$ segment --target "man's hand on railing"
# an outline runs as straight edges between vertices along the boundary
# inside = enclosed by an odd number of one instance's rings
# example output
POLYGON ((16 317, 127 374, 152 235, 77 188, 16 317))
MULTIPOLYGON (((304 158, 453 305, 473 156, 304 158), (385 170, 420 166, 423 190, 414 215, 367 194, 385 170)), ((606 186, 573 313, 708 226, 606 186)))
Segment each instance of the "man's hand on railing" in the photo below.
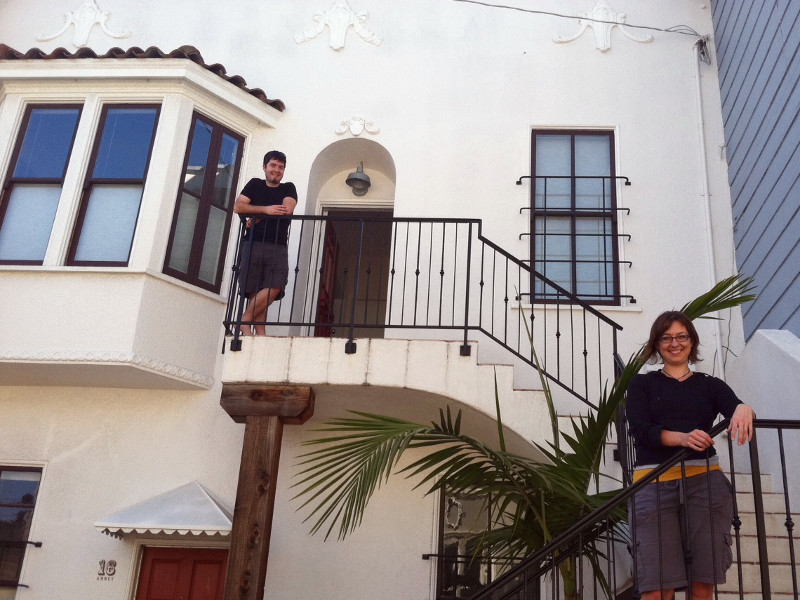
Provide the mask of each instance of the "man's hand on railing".
POLYGON ((736 439, 740 446, 752 439, 753 431, 753 422, 755 415, 753 408, 745 404, 740 404, 734 412, 731 418, 729 427, 727 431, 731 435, 731 439, 736 439))
POLYGON ((292 214, 292 210, 285 205, 271 205, 267 206, 263 209, 264 214, 271 215, 275 216, 282 215, 292 214))

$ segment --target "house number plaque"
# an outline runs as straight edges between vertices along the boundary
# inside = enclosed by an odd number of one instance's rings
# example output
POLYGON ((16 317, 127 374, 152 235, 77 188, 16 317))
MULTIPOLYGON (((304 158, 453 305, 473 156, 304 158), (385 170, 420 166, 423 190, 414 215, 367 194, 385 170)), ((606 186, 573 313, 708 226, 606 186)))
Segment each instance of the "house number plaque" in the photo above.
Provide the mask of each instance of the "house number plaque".
POLYGON ((116 572, 117 561, 113 560, 99 560, 99 569, 97 573, 97 581, 112 581, 116 572))

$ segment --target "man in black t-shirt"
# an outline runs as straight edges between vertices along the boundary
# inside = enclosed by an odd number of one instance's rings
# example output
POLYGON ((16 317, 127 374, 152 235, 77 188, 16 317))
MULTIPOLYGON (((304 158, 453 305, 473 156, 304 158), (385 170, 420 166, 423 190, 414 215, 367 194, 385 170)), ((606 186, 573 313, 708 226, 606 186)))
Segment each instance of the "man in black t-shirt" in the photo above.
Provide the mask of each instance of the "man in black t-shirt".
MULTIPOLYGON (((242 316, 242 323, 254 322, 255 335, 265 335, 265 325, 257 323, 266 320, 266 311, 270 304, 281 295, 288 281, 288 239, 289 219, 261 219, 257 217, 249 217, 242 252, 240 280, 240 293, 248 297, 248 305, 242 316)), ((286 162, 285 154, 273 150, 264 155, 263 166, 265 179, 253 178, 245 186, 235 202, 233 211, 239 214, 261 214, 281 217, 291 215, 297 205, 297 194, 295 186, 291 182, 282 183, 286 162)), ((251 325, 243 325, 239 335, 251 335, 251 325)))

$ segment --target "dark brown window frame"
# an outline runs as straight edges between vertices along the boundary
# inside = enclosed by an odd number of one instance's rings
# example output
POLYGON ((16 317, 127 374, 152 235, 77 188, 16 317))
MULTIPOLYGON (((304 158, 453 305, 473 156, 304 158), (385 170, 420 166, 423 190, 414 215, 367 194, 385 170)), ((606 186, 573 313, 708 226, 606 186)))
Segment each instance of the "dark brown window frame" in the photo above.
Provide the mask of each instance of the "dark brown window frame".
MULTIPOLYGON (((0 229, 4 221, 10 197, 15 185, 33 184, 42 185, 59 185, 63 188, 66 173, 71 159, 84 105, 80 103, 50 104, 36 104, 27 105, 18 129, 15 144, 0 194, 0 229), (12 175, 16 169, 27 129, 34 110, 51 109, 58 110, 75 109, 79 111, 77 123, 72 137, 61 177, 57 179, 51 178, 16 178, 12 175)), ((41 266, 44 261, 32 260, 0 260, 0 264, 26 265, 41 266)))
MULTIPOLYGON (((0 580, 0 588, 7 587, 20 587, 19 579, 21 572, 21 568, 24 561, 29 543, 29 536, 24 540, 17 541, 5 540, 0 540, 0 549, 6 547, 23 546, 26 550, 22 553, 22 557, 17 567, 16 577, 11 580, 0 580)), ((0 464, 0 473, 10 471, 40 473, 40 478, 39 485, 41 482, 41 475, 44 470, 40 467, 12 466, 0 464)), ((40 490, 40 485, 37 488, 37 496, 32 504, 6 503, 0 504, 0 506, 5 507, 28 509, 35 510, 40 490)))
POLYGON ((199 196, 185 187, 181 181, 174 206, 172 222, 163 267, 163 273, 212 292, 219 293, 224 273, 224 267, 233 211, 233 207, 237 193, 237 186, 243 153, 245 138, 221 124, 214 119, 195 111, 192 118, 181 173, 182 180, 188 167, 197 122, 201 121, 213 127, 206 165, 206 170, 201 192, 199 196), (183 193, 188 194, 197 199, 199 207, 192 239, 192 244, 186 274, 169 266, 183 193), (227 212, 217 269, 217 278, 213 284, 200 279, 199 273, 209 217, 212 206, 227 212), (227 209, 214 202, 214 182, 224 134, 238 140, 238 146, 234 169, 231 175, 232 186, 229 193, 227 209))
POLYGON ((95 130, 92 150, 85 175, 81 198, 79 211, 73 227, 66 264, 70 266, 90 266, 123 267, 128 266, 131 250, 138 225, 142 199, 140 200, 130 245, 128 249, 128 259, 124 261, 84 261, 74 260, 82 232, 91 193, 94 186, 99 185, 141 185, 144 193, 155 141, 157 137, 160 118, 161 104, 147 103, 143 104, 133 103, 104 103, 101 112, 101 117, 95 130), (109 111, 113 109, 155 109, 154 133, 150 142, 142 179, 110 178, 93 178, 92 174, 95 168, 102 138, 109 111))
MULTIPOLYGON (((572 129, 568 130, 556 129, 533 129, 531 136, 531 171, 532 179, 530 205, 530 246, 531 268, 534 269, 538 259, 536 255, 536 225, 537 217, 543 219, 557 217, 570 219, 571 289, 566 290, 578 298, 592 305, 618 306, 621 302, 618 236, 618 219, 616 177, 615 138, 613 130, 595 129, 572 129), (598 299, 597 294, 579 293, 577 289, 577 244, 576 223, 577 219, 608 219, 611 224, 611 231, 604 234, 604 238, 611 238, 611 258, 605 257, 606 264, 611 263, 613 270, 613 289, 606 299, 598 299), (600 136, 608 138, 609 156, 610 206, 608 210, 587 211, 576 209, 575 136, 600 136), (536 141, 538 136, 570 136, 571 159, 570 192, 570 209, 545 210, 536 208, 537 181, 536 160, 536 141)), ((571 304, 570 298, 562 294, 555 298, 537 296, 535 292, 537 281, 532 276, 531 285, 531 302, 546 304, 571 304)))

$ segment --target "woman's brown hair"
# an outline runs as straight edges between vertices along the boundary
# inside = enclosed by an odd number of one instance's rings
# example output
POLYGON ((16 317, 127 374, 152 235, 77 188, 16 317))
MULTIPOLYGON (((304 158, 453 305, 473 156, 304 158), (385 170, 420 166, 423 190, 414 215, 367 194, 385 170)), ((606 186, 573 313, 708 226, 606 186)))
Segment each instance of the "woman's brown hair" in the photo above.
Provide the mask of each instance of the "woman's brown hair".
POLYGON ((655 320, 651 327, 649 338, 643 349, 644 353, 643 357, 645 361, 652 363, 658 363, 660 356, 659 349, 661 345, 659 340, 671 326, 673 323, 678 322, 684 326, 689 334, 692 345, 689 356, 689 361, 693 363, 700 361, 698 349, 699 345, 699 337, 691 319, 690 319, 683 313, 679 311, 666 311, 659 315, 655 320))

